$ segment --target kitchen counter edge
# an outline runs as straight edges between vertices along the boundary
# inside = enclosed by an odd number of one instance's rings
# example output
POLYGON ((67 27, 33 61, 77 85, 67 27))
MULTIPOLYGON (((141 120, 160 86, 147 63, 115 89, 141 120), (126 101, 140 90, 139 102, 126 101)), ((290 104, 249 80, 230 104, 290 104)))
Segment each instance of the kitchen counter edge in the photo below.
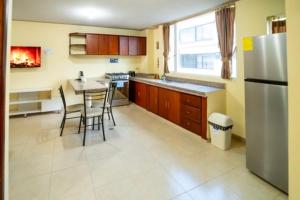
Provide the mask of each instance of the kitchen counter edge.
POLYGON ((178 86, 178 85, 182 84, 184 85, 184 83, 176 82, 176 86, 169 82, 170 83, 161 83, 161 80, 157 79, 153 79, 137 77, 130 77, 130 80, 133 81, 148 84, 153 86, 157 86, 163 88, 172 90, 189 94, 203 97, 207 97, 208 94, 213 93, 219 92, 225 90, 223 88, 219 88, 215 87, 202 85, 198 84, 188 83, 189 84, 192 86, 196 87, 199 86, 206 88, 207 91, 205 91, 198 89, 194 88, 188 89, 187 88, 178 86))

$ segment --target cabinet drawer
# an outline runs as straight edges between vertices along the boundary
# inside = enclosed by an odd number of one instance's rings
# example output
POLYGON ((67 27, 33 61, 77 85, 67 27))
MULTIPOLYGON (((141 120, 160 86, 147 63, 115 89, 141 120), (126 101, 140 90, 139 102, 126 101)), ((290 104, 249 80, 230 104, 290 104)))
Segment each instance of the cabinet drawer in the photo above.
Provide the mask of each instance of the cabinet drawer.
POLYGON ((187 94, 181 93, 181 102, 184 104, 199 108, 201 108, 201 97, 196 96, 187 94))
POLYGON ((201 135, 201 124, 198 123, 186 118, 182 117, 181 122, 181 126, 186 129, 197 134, 197 135, 201 135))
POLYGON ((201 121, 201 110, 198 108, 197 108, 190 106, 182 104, 182 111, 181 115, 183 118, 187 118, 192 120, 198 123, 202 122, 201 121))

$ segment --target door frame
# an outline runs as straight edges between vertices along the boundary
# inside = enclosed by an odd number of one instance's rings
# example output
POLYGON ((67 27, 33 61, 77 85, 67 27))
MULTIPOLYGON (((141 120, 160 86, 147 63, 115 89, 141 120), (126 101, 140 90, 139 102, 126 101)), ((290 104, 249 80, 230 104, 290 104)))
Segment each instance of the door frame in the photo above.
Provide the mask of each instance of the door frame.
POLYGON ((6 127, 6 119, 7 115, 6 104, 6 76, 7 54, 7 43, 8 35, 7 37, 8 32, 9 6, 9 1, 11 0, 0 0, 0 24, 1 22, 0 31, 0 191, 0 199, 3 200, 7 194, 5 194, 5 187, 7 187, 5 184, 6 175, 5 172, 5 167, 6 167, 5 163, 7 152, 5 152, 5 141, 6 137, 5 133, 6 127))

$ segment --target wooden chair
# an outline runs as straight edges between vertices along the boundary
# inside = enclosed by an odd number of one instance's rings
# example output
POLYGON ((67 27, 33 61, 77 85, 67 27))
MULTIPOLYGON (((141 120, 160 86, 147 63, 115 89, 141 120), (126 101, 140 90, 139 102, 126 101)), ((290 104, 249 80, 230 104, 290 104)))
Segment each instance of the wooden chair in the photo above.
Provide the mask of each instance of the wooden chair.
MULTIPOLYGON (((113 82, 110 82, 109 86, 108 93, 106 101, 106 105, 105 106, 106 109, 105 114, 106 112, 110 121, 110 115, 113 121, 114 126, 116 125, 115 120, 113 115, 112 106, 113 97, 115 93, 115 91, 117 87, 117 83, 113 82)), ((101 108, 103 106, 103 102, 95 101, 92 102, 92 107, 97 108, 101 108)))
POLYGON ((80 118, 80 116, 72 117, 70 117, 66 116, 75 113, 80 113, 81 109, 83 106, 83 104, 75 104, 67 106, 66 103, 65 97, 63 89, 62 85, 61 87, 60 85, 59 90, 63 104, 64 113, 62 121, 60 126, 61 130, 60 132, 60 136, 62 136, 65 124, 65 121, 68 119, 80 118))
POLYGON ((89 126, 93 126, 94 129, 95 122, 95 118, 97 118, 99 122, 95 125, 98 125, 98 130, 100 130, 100 123, 102 126, 103 140, 105 141, 104 119, 104 115, 106 107, 106 100, 108 92, 108 88, 104 91, 100 92, 90 92, 84 91, 83 98, 84 96, 84 105, 82 109, 81 110, 81 114, 78 132, 79 135, 81 130, 81 125, 83 122, 84 127, 83 146, 85 146, 86 132, 86 128, 89 126), (96 107, 88 106, 94 101, 101 101, 103 102, 102 107, 96 107), (93 119, 93 124, 89 125, 88 123, 88 119, 93 119))

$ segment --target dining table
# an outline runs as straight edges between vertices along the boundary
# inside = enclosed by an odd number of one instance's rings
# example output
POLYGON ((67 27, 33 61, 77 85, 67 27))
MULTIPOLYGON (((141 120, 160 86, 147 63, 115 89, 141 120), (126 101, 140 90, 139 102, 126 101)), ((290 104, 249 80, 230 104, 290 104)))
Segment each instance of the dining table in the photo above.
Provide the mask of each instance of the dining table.
POLYGON ((79 79, 71 79, 68 81, 72 87, 73 91, 74 89, 75 94, 81 94, 85 91, 89 92, 98 91, 105 91, 109 86, 109 81, 107 81, 95 78, 89 78, 85 80, 87 81, 82 81, 79 79))
MULTIPOLYGON (((81 94, 83 95, 84 91, 89 92, 100 91, 105 91, 109 86, 109 82, 110 81, 97 78, 89 78, 84 81, 82 81, 79 79, 72 79, 68 80, 69 83, 77 96, 81 94)), ((92 100, 88 98, 86 102, 87 106, 90 107, 92 106, 92 100)), ((92 120, 88 118, 87 123, 88 124, 92 124, 92 120)))

